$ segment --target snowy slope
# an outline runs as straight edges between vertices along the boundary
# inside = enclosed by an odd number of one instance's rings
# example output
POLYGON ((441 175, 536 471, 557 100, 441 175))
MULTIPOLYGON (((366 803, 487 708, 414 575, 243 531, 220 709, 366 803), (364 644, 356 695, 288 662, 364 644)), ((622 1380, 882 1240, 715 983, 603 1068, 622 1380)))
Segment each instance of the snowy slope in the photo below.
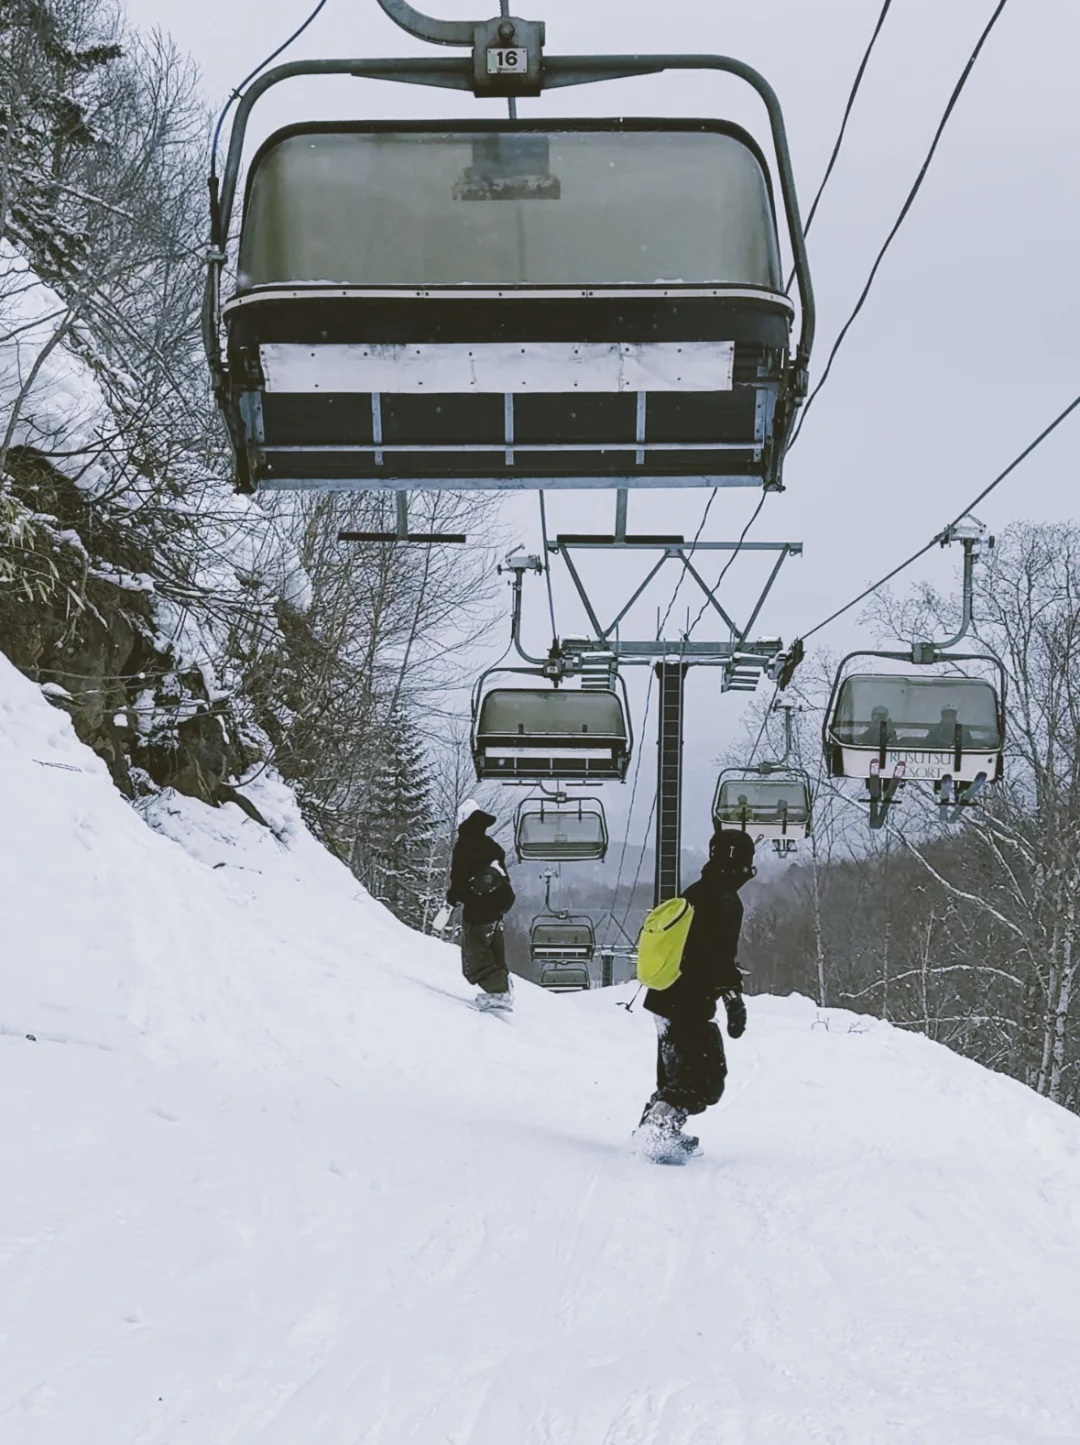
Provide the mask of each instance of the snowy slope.
POLYGON ((276 837, 231 807, 216 812, 176 797, 157 805, 153 830, 113 792, 104 768, 31 686, 0 659, 0 1090, 0 1440, 5 1445, 727 1445, 989 1445, 1080 1439, 1080 1120, 924 1040, 839 1012, 823 1028, 806 1000, 753 999, 749 1034, 733 1046, 730 1093, 701 1129, 707 1155, 682 1171, 652 1167, 629 1157, 626 1137, 651 1083, 650 1020, 614 1007, 612 992, 554 999, 522 984, 511 1021, 470 1011, 453 950, 399 926, 303 833, 287 791, 269 782, 251 788, 276 837))

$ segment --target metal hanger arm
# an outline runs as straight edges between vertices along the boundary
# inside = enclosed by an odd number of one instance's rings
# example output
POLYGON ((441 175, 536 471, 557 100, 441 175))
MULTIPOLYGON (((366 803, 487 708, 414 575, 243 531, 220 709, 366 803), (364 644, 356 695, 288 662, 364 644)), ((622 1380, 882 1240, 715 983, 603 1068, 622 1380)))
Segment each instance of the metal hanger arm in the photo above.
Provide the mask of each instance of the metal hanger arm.
POLYGON ((434 44, 472 46, 476 22, 442 20, 423 14, 405 0, 376 0, 380 7, 395 24, 414 37, 434 44))
POLYGON ((962 607, 962 615, 959 629, 954 636, 945 641, 934 643, 935 650, 945 650, 951 648, 967 636, 972 627, 973 616, 974 566, 977 548, 976 540, 963 538, 964 551, 962 607))

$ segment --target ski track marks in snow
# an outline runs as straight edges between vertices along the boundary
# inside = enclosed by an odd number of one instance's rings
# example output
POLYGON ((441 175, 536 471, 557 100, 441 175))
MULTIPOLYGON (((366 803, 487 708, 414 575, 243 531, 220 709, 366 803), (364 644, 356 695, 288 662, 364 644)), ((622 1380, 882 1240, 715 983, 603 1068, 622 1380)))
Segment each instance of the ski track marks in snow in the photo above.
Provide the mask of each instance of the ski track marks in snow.
POLYGON ((752 999, 748 1035, 732 1044, 726 1100, 696 1125, 706 1153, 685 1169, 659 1169, 632 1157, 629 1135, 652 1084, 652 1020, 612 1006, 632 990, 553 998, 521 982, 513 1017, 494 1023, 470 1007, 454 949, 404 930, 310 839, 285 788, 264 777, 249 787, 272 833, 231 807, 215 810, 166 794, 139 816, 114 792, 105 770, 29 683, 0 661, 0 792, 10 827, 0 842, 0 1160, 0 1440, 5 1445, 820 1445, 1029 1445, 1080 1441, 1080 1120, 922 1039, 837 1011, 825 1019, 805 1000, 752 999))

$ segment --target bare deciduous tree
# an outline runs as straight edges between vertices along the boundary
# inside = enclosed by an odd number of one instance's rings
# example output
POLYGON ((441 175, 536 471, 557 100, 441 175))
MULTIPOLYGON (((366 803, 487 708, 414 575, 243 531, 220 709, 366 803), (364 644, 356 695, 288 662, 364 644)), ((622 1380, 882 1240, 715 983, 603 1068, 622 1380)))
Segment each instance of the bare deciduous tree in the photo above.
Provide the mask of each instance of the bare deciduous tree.
MULTIPOLYGON (((1008 528, 980 568, 976 621, 978 639, 1003 662, 1008 681, 1006 778, 956 826, 946 827, 932 792, 908 783, 903 804, 877 839, 844 828, 842 849, 828 860, 820 882, 826 951, 837 987, 830 999, 868 1008, 906 1027, 916 1027, 990 1065, 1014 1074, 1051 1099, 1080 1109, 1080 1042, 1077 1037, 1077 899, 1080 888, 1080 528, 1019 524, 1008 528)), ((746 934, 753 953, 767 952, 787 986, 804 987, 813 912, 811 867, 801 864, 798 871, 766 892, 746 934)), ((952 606, 924 588, 903 605, 886 598, 875 614, 895 636, 940 635, 956 620, 952 606)), ((818 825, 838 809, 859 816, 850 787, 823 782, 818 791, 818 825)), ((810 692, 822 700, 811 675, 810 692)))

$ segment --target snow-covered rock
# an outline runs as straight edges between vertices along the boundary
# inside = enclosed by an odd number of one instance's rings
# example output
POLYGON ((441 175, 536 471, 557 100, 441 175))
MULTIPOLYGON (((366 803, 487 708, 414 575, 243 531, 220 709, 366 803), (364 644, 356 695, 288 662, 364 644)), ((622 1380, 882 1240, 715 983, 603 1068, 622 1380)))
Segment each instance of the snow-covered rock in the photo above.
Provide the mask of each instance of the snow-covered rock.
POLYGON ((14 504, 19 525, 32 524, 35 556, 23 557, 5 597, 5 648, 22 669, 54 689, 48 696, 73 714, 81 737, 109 762, 118 785, 132 791, 132 763, 156 778, 213 799, 239 768, 238 756, 270 751, 248 697, 236 651, 238 630, 248 627, 247 647, 270 650, 284 642, 276 616, 279 605, 303 612, 310 604, 310 584, 298 555, 273 515, 255 500, 234 494, 224 453, 219 476, 209 473, 201 453, 171 461, 169 487, 130 450, 123 402, 132 380, 111 362, 95 371, 93 326, 86 316, 75 321, 58 291, 45 283, 13 244, 0 241, 0 412, 11 415, 7 474, 0 474, 0 503, 14 504), (154 574, 119 565, 109 551, 137 548, 154 574), (208 738, 182 725, 201 716, 208 738), (139 711, 127 716, 139 694, 139 711), (245 746, 234 746, 242 728, 245 746), (173 552, 161 551, 166 535, 173 552))

